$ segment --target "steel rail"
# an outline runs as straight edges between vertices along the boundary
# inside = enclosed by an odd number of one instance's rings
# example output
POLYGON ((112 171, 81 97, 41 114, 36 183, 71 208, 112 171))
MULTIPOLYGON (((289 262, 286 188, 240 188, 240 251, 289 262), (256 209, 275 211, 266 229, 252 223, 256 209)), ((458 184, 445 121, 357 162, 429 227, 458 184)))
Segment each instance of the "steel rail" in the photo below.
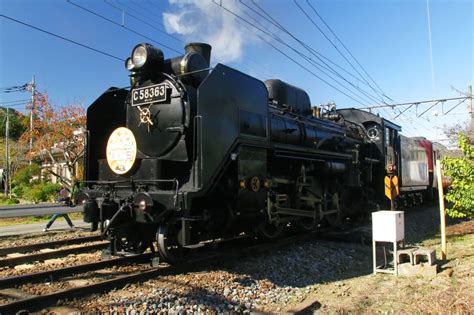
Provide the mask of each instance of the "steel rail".
POLYGON ((122 257, 72 266, 56 269, 21 275, 0 279, 0 289, 3 289, 28 283, 40 282, 45 280, 50 281, 56 280, 73 275, 106 268, 123 264, 137 262, 141 262, 152 257, 152 254, 146 254, 142 255, 122 257))
POLYGON ((72 254, 76 254, 98 250, 106 248, 110 244, 107 242, 102 242, 104 243, 82 246, 80 247, 70 248, 48 252, 34 254, 17 257, 8 258, 0 260, 0 267, 4 267, 13 266, 20 264, 29 263, 37 261, 43 261, 49 259, 57 258, 66 256, 72 254))
POLYGON ((113 289, 117 289, 131 283, 136 283, 161 276, 165 276, 207 268, 211 265, 233 260, 253 254, 256 255, 292 244, 299 242, 306 241, 314 237, 316 233, 309 233, 290 237, 280 240, 275 240, 271 243, 258 244, 247 248, 236 250, 232 247, 228 250, 222 253, 207 255, 203 257, 190 260, 185 263, 174 265, 161 267, 154 269, 117 277, 116 278, 94 283, 89 285, 82 286, 51 293, 39 296, 35 296, 5 304, 0 306, 0 314, 9 314, 24 310, 31 311, 40 310, 51 305, 55 305, 58 300, 70 299, 108 291, 113 289))
MULTIPOLYGON (((346 231, 344 233, 324 236, 328 230, 324 229, 311 232, 304 234, 300 234, 259 244, 236 250, 235 247, 223 242, 224 251, 216 254, 208 254, 199 258, 191 259, 186 262, 175 265, 161 267, 154 269, 117 277, 113 279, 51 293, 39 296, 35 296, 5 304, 0 306, 0 314, 7 314, 25 310, 31 311, 40 310, 46 307, 56 304, 58 300, 70 299, 105 292, 113 289, 117 289, 131 283, 135 283, 158 277, 193 271, 206 268, 216 264, 234 260, 251 255, 259 255, 266 252, 275 250, 285 246, 310 240, 317 240, 322 238, 350 242, 360 242, 361 239, 346 231)), ((355 235, 364 234, 360 229, 355 235)), ((246 241, 243 238, 237 241, 246 241)), ((41 276, 37 276, 36 280, 41 278, 41 276)))
POLYGON ((13 247, 0 248, 0 256, 4 256, 8 254, 15 253, 20 253, 29 252, 41 249, 48 248, 53 248, 61 246, 79 244, 89 242, 101 241, 102 237, 98 235, 94 236, 89 236, 71 239, 58 240, 54 241, 41 243, 24 245, 13 247))

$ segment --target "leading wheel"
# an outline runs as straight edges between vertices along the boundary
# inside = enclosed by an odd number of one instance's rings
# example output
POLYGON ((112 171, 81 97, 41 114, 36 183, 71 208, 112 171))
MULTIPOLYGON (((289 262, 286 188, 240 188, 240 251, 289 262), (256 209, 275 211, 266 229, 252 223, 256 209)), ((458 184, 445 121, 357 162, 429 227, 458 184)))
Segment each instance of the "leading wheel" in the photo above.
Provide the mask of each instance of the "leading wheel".
POLYGON ((171 224, 163 224, 165 225, 160 225, 157 232, 158 252, 161 258, 165 261, 171 264, 177 263, 183 259, 187 252, 188 251, 179 244, 178 237, 179 229, 171 224))
POLYGON ((273 224, 269 222, 265 221, 263 221, 257 226, 257 230, 256 230, 258 235, 266 239, 273 239, 279 237, 283 234, 284 230, 284 228, 282 224, 273 224))
POLYGON ((150 243, 146 241, 141 240, 129 239, 125 238, 123 239, 115 238, 116 239, 111 241, 115 242, 116 255, 117 254, 119 255, 130 256, 143 254, 150 246, 150 243))
POLYGON ((310 218, 304 218, 306 219, 302 219, 296 222, 297 227, 301 230, 305 232, 310 232, 316 229, 318 223, 317 220, 310 218))

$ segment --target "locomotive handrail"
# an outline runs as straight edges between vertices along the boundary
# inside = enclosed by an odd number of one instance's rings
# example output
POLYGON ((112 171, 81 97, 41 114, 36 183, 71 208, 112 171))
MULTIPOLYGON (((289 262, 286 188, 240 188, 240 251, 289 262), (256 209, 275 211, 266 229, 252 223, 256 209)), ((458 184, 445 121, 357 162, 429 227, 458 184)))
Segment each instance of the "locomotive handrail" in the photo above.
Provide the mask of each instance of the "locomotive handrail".
POLYGON ((193 162, 195 166, 195 173, 193 177, 193 185, 196 189, 202 187, 202 155, 201 157, 202 151, 202 116, 197 114, 194 118, 194 125, 193 148, 193 162))
POLYGON ((135 180, 125 180, 115 181, 95 180, 88 180, 78 181, 75 183, 80 184, 80 183, 87 184, 113 184, 126 183, 145 182, 168 182, 172 183, 177 182, 177 179, 168 179, 170 180, 164 179, 157 179, 149 180, 141 179, 137 179, 135 180))

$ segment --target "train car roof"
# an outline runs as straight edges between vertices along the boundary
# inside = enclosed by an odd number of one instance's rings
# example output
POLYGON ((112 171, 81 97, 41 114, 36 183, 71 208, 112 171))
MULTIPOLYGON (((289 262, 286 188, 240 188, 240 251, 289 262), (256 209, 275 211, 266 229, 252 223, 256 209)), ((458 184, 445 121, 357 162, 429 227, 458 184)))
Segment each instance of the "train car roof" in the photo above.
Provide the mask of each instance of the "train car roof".
POLYGON ((369 121, 373 121, 385 126, 396 130, 400 132, 402 130, 401 126, 394 123, 388 120, 373 113, 361 109, 353 108, 344 108, 342 109, 337 109, 336 111, 344 116, 348 120, 353 120, 363 122, 369 121))

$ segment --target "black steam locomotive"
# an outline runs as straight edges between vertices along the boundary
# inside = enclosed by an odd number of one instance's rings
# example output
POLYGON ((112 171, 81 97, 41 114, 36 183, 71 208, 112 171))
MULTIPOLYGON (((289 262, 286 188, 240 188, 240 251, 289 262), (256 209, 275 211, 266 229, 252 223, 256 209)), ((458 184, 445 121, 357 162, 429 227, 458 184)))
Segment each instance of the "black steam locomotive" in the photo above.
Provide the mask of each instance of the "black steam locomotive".
POLYGON ((137 44, 126 63, 132 86, 130 90, 110 88, 89 107, 87 114, 86 178, 76 200, 84 205, 84 219, 102 230, 109 239, 112 253, 140 253, 157 243, 157 251, 167 261, 173 262, 186 251, 206 241, 248 233, 270 238, 277 237, 289 226, 309 231, 324 221, 333 222, 346 217, 358 215, 380 196, 386 170, 386 156, 369 135, 370 127, 344 119, 350 113, 331 110, 323 113, 316 107, 311 107, 309 96, 303 90, 279 80, 262 81, 221 64, 209 69, 211 46, 201 43, 192 43, 185 46, 185 55, 164 59, 162 51, 148 44, 137 44))

